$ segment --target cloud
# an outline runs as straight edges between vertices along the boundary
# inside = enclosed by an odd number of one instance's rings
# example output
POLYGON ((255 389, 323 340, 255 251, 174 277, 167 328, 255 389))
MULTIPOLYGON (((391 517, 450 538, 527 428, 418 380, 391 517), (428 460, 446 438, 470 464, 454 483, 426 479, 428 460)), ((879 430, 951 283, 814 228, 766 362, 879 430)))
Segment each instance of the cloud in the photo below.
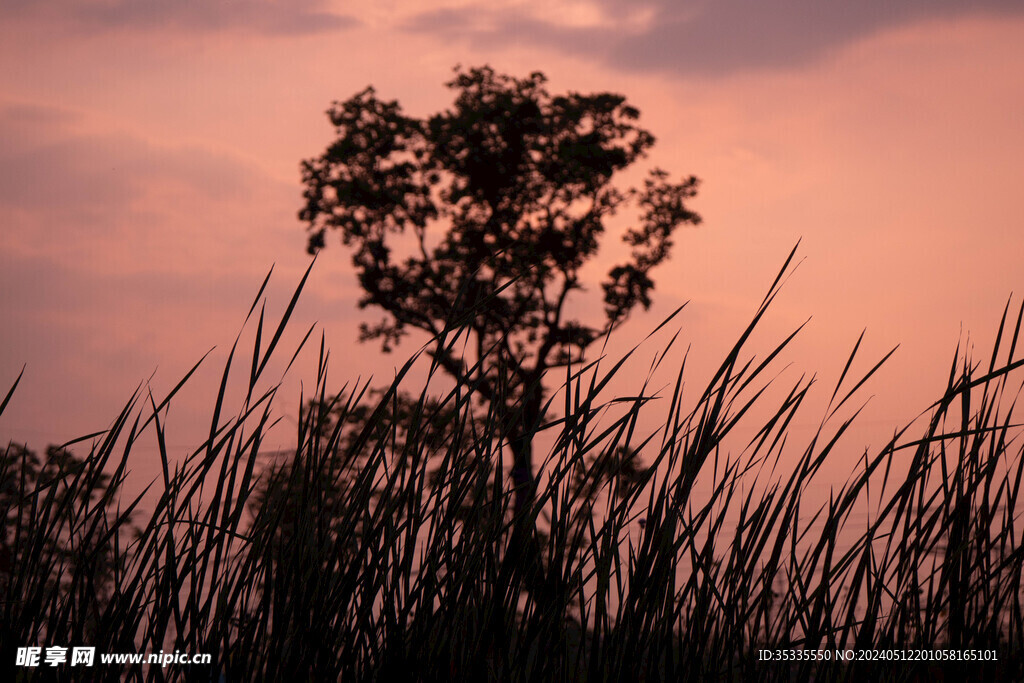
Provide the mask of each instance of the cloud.
POLYGON ((656 0, 639 6, 631 0, 592 0, 586 13, 574 2, 575 17, 587 16, 587 22, 549 11, 539 13, 533 5, 490 6, 468 10, 445 9, 423 12, 404 23, 405 29, 469 41, 476 46, 516 43, 540 45, 569 54, 595 57, 610 66, 632 70, 658 70, 672 73, 721 75, 751 70, 792 67, 815 62, 835 50, 881 31, 922 21, 980 15, 1024 15, 1024 5, 1014 0, 979 0, 968 3, 951 0, 910 0, 895 3, 873 0, 857 3, 824 3, 817 0, 784 0, 768 3, 757 0, 682 1, 656 0))
MULTIPOLYGON (((87 116, 61 109, 0 102, 0 138, 11 142, 0 147, 0 248, 6 268, 41 258, 55 265, 26 270, 17 298, 52 285, 55 272, 84 271, 102 279, 114 273, 127 277, 139 274, 152 279, 158 272, 208 281, 214 273, 230 277, 257 277, 279 257, 297 266, 305 259, 303 233, 294 220, 299 191, 232 153, 198 144, 170 144, 150 140, 124 131, 100 127, 87 116)), ((124 283, 124 290, 147 292, 150 300, 164 302, 175 297, 151 287, 124 283)), ((66 317, 66 313, 53 306, 40 308, 55 317, 66 317)), ((80 286, 61 286, 62 291, 83 292, 80 286)), ((171 287, 178 297, 190 294, 182 287, 171 287)), ((75 305, 72 310, 90 310, 90 305, 75 305)), ((192 301, 204 299, 192 291, 192 301)))
MULTIPOLYGON (((229 346, 268 269, 276 262, 275 273, 265 293, 274 311, 290 299, 294 286, 309 261, 295 211, 300 201, 298 189, 265 173, 243 156, 197 143, 172 144, 125 131, 92 114, 63 108, 0 102, 0 284, 0 382, 11 382, 26 363, 26 376, 0 427, 44 443, 57 442, 103 427, 135 387, 159 366, 158 385, 166 390, 213 344, 229 346)), ((341 286, 307 294, 296 313, 295 335, 309 326, 313 312, 346 330, 346 342, 354 337, 355 283, 351 277, 341 279, 341 286)), ((310 281, 344 271, 343 260, 322 266, 310 281)), ((182 408, 194 414, 216 390, 216 386, 197 400, 187 399, 182 408)))
POLYGON ((44 3, 15 1, 0 11, 0 16, 23 17, 83 25, 93 28, 120 29, 157 29, 166 28, 202 31, 246 30, 262 34, 283 35, 318 33, 345 29, 359 24, 352 16, 333 12, 323 0, 292 0, 288 2, 269 0, 62 0, 44 3))
POLYGON ((144 200, 154 188, 178 188, 210 201, 232 201, 243 197, 262 180, 251 165, 229 154, 198 145, 168 145, 155 143, 128 133, 110 130, 91 130, 84 118, 70 110, 33 104, 0 102, 0 135, 6 142, 0 149, 0 209, 75 213, 97 208, 125 208, 144 200))

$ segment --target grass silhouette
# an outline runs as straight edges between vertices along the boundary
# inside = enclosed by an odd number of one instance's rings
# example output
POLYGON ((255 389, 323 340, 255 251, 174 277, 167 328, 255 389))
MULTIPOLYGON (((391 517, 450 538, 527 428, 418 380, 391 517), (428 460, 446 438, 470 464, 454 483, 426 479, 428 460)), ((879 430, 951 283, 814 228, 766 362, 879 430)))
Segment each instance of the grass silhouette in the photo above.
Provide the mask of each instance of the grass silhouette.
MULTIPOLYGON (((0 472, 7 556, 0 558, 0 643, 9 680, 77 676, 81 670, 14 667, 17 646, 82 643, 104 652, 209 652, 211 666, 96 665, 87 675, 110 680, 274 680, 286 677, 334 680, 917 680, 938 674, 1018 680, 1024 673, 1024 614, 1018 502, 1024 471, 1013 383, 1024 360, 1015 360, 1024 312, 1004 312, 991 356, 982 364, 957 347, 943 394, 929 409, 927 425, 907 427, 857 465, 824 504, 810 503, 822 465, 835 457, 855 416, 837 419, 888 355, 861 377, 851 373, 860 343, 853 348, 816 435, 797 453, 788 437, 811 384, 801 378, 752 430, 741 420, 767 401, 776 362, 792 334, 762 358, 749 357, 745 344, 774 301, 793 253, 749 323, 691 409, 683 409, 684 357, 666 401, 654 402, 645 385, 637 395, 605 397, 625 358, 566 371, 558 396, 560 417, 540 427, 552 439, 535 500, 522 513, 541 530, 543 568, 524 561, 517 545, 504 427, 495 415, 476 415, 470 386, 399 405, 411 358, 388 389, 375 394, 359 386, 332 398, 327 385, 328 353, 322 340, 312 399, 325 410, 302 411, 295 450, 284 466, 263 467, 260 457, 278 387, 258 391, 305 282, 304 277, 271 336, 260 311, 244 401, 226 420, 227 383, 237 370, 238 340, 228 357, 205 444, 179 462, 168 455, 162 414, 196 367, 162 400, 137 391, 108 430, 78 440, 91 443, 88 455, 39 476, 22 446, 8 445, 0 472), (162 472, 151 507, 119 493, 134 447, 150 427, 160 449, 162 472), (662 410, 660 433, 644 435, 638 426, 641 413, 662 410), (887 660, 836 661, 847 650, 887 660), (872 510, 860 531, 849 520, 866 509, 872 510), (439 436, 434 426, 441 419, 459 423, 439 436), (735 453, 723 444, 741 436, 746 447, 735 453), (761 661, 765 649, 785 661, 761 661)), ((249 324, 266 287, 265 280, 248 315, 249 324)))

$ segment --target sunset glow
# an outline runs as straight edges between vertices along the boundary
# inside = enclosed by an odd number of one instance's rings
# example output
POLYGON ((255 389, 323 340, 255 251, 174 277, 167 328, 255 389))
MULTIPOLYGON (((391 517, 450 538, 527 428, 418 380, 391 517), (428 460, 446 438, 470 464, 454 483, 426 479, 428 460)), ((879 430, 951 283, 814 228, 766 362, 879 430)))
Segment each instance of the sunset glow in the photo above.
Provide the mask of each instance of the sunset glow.
MULTIPOLYGON (((420 117, 449 106, 452 67, 488 64, 513 75, 544 71, 552 91, 620 91, 642 111, 642 122, 658 139, 648 160, 677 176, 695 174, 703 181, 694 206, 705 222, 679 233, 672 259, 655 273, 654 307, 622 331, 622 348, 633 345, 683 301, 691 301, 679 324, 697 367, 710 367, 749 319, 794 243, 803 259, 761 333, 780 338, 811 316, 792 353, 794 376, 816 374, 831 388, 861 330, 866 327, 864 370, 898 343, 901 348, 870 386, 874 398, 862 421, 862 440, 876 442, 925 409, 944 384, 954 349, 967 333, 985 350, 1009 296, 1021 297, 1024 214, 1017 185, 1024 172, 1024 10, 1017 2, 913 3, 914 9, 833 8, 798 0, 769 8, 756 3, 585 2, 531 3, 445 2, 423 12, 417 3, 394 2, 356 8, 318 0, 185 3, 162 1, 15 3, 0 11, 0 161, 0 388, 4 393, 25 364, 25 377, 0 424, 0 437, 43 447, 102 429, 142 381, 165 393, 213 346, 212 368, 175 408, 180 450, 201 440, 218 370, 267 271, 276 263, 270 302, 281 308, 309 262, 298 211, 302 201, 298 162, 321 152, 333 133, 323 111, 368 85, 420 117)), ((357 345, 358 323, 380 315, 354 308, 359 292, 346 249, 333 240, 319 259, 297 313, 296 336, 318 320, 334 353, 331 372, 339 384, 372 371, 386 381, 415 347, 384 357, 374 345, 357 345)), ((296 403, 305 365, 294 369, 284 395, 296 403)), ((610 236, 602 264, 614 259, 615 243, 610 236)), ((580 295, 580 311, 597 305, 580 295)))

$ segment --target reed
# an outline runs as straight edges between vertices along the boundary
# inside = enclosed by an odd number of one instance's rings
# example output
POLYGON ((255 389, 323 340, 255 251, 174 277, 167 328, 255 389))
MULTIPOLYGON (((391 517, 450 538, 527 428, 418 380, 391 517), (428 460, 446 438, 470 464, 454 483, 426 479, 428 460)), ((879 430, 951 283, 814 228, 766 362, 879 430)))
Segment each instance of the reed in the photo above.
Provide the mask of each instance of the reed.
MULTIPOLYGON (((921 425, 910 425, 857 463, 824 503, 813 503, 821 466, 845 448, 861 388, 888 357, 854 376, 860 340, 851 352, 816 435, 800 448, 790 433, 812 383, 806 378, 777 394, 775 366, 792 334, 760 358, 747 352, 748 339, 770 308, 792 260, 788 260, 752 320, 691 407, 684 407, 685 353, 669 391, 608 396, 625 358, 567 370, 540 431, 551 444, 531 507, 514 516, 502 419, 481 411, 467 385, 434 393, 436 366, 411 400, 404 386, 415 357, 380 392, 358 385, 333 394, 328 381, 329 354, 321 340, 313 393, 303 401, 293 454, 268 466, 261 457, 278 388, 261 389, 306 277, 270 335, 258 293, 246 322, 256 328, 251 362, 239 369, 237 339, 224 368, 206 442, 180 461, 166 450, 163 411, 197 368, 162 399, 136 391, 109 429, 50 451, 42 461, 23 446, 9 444, 0 463, 0 502, 6 519, 0 558, 0 641, 8 680, 78 676, 81 670, 14 667, 14 650, 34 643, 84 643, 102 652, 209 652, 212 665, 96 665, 88 677, 115 680, 609 680, 918 680, 936 673, 1007 680, 1024 677, 1024 613, 1018 504, 1024 468, 1015 409, 1022 314, 1005 310, 991 356, 979 363, 957 347, 946 387, 921 425), (121 484, 142 435, 157 440, 163 474, 150 491, 127 497, 121 484), (994 651, 998 661, 836 661, 847 651, 994 651), (535 529, 543 562, 531 563, 513 537, 523 527, 535 529), (761 650, 831 653, 829 660, 760 661, 761 650), (240 372, 248 389, 237 411, 227 411, 228 380, 240 372), (651 435, 638 427, 645 411, 655 411, 664 427, 651 435), (855 530, 850 516, 870 509, 868 521, 855 530), (770 417, 749 425, 753 410, 770 417)), ((667 364, 677 334, 658 357, 667 364)))

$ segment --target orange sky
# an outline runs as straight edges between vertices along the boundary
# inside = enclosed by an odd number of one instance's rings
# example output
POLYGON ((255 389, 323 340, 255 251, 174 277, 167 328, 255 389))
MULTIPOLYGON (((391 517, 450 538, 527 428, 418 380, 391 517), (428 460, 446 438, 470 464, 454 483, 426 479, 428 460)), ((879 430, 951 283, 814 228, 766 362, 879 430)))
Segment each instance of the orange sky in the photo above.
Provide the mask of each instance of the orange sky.
MULTIPOLYGON (((969 330, 983 355, 1009 295, 1021 296, 1024 217, 1016 186, 1024 172, 1024 10, 1009 2, 909 2, 897 9, 878 3, 840 10, 803 0, 776 3, 589 0, 537 3, 449 0, 424 13, 419 3, 273 2, 269 0, 134 3, 110 1, 5 4, 0 11, 0 383, 2 394, 26 363, 25 378, 0 423, 0 438, 26 441, 37 449, 106 427, 137 385, 153 375, 154 394, 168 391, 208 348, 218 346, 205 373, 172 410, 170 444, 181 452, 201 440, 223 361, 262 278, 275 262, 270 307, 280 311, 306 265, 298 162, 320 152, 332 137, 323 110, 370 84, 417 116, 431 114, 452 101, 444 86, 453 66, 487 64, 517 75, 544 70, 551 90, 616 91, 629 96, 658 140, 650 160, 677 174, 697 174, 704 182, 694 206, 705 218, 701 227, 679 233, 673 260, 656 272, 655 307, 621 333, 623 348, 639 340, 677 304, 692 301, 681 321, 697 384, 750 317, 786 255, 799 238, 803 262, 783 292, 760 338, 771 342, 812 317, 787 360, 786 383, 817 372, 827 395, 860 331, 867 328, 861 372, 897 343, 901 348, 864 394, 876 394, 856 438, 875 443, 936 399, 958 339, 969 330)), ((331 371, 338 384, 370 370, 385 379, 404 358, 355 344, 358 321, 380 317, 353 310, 358 294, 345 249, 335 242, 322 254, 297 313, 292 342, 318 320, 335 355, 331 371)), ((301 378, 310 383, 311 355, 285 385, 279 413, 294 414, 301 378)), ((644 374, 656 345, 637 367, 644 374)), ((581 297, 580 310, 600 310, 581 297)))

